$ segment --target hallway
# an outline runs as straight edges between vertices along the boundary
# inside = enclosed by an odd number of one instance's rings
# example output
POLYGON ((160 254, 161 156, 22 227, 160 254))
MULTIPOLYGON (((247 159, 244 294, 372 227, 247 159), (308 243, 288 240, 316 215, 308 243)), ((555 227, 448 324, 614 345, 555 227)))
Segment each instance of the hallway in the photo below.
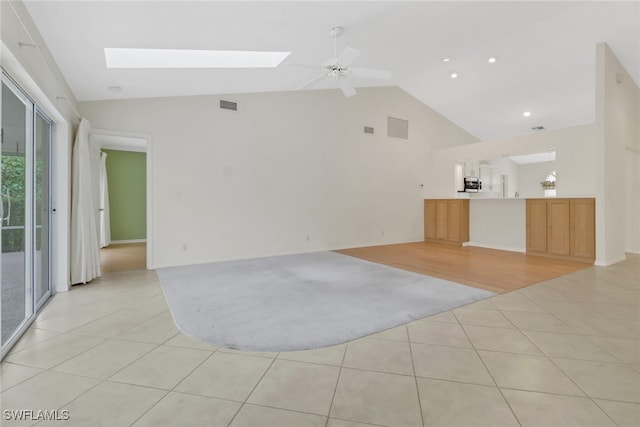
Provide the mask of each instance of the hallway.
POLYGON ((109 273, 127 271, 142 270, 146 269, 146 243, 130 243, 128 244, 113 244, 107 247, 101 249, 100 253, 101 261, 101 271, 103 275, 109 273))

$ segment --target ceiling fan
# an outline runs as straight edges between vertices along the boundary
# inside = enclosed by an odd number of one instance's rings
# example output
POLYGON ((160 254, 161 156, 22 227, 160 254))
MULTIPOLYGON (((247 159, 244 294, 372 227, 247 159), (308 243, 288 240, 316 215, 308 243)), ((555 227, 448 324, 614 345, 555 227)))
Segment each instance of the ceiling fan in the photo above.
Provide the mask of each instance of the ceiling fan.
POLYGON ((349 76, 360 77, 383 80, 390 80, 392 76, 391 71, 365 68, 355 68, 349 66, 360 56, 360 51, 347 47, 338 56, 338 38, 343 31, 343 27, 334 27, 329 32, 329 36, 334 39, 334 57, 328 60, 320 67, 300 64, 290 63, 288 65, 306 68, 321 69, 322 73, 310 81, 297 88, 299 90, 309 87, 324 79, 330 78, 336 80, 345 97, 349 97, 355 95, 356 91, 348 81, 349 76))

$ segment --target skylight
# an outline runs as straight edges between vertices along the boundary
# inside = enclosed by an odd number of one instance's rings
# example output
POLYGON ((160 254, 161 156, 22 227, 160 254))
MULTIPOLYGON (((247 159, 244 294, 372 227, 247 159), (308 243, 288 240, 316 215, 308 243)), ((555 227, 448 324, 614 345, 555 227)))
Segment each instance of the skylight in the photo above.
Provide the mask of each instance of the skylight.
POLYGON ((253 51, 206 50, 160 49, 113 48, 104 48, 106 63, 107 68, 272 68, 277 67, 291 52, 253 51))
POLYGON ((552 151, 545 152, 523 155, 519 155, 509 156, 509 158, 517 164, 521 165, 525 164, 529 164, 547 162, 556 161, 556 154, 555 150, 552 151))

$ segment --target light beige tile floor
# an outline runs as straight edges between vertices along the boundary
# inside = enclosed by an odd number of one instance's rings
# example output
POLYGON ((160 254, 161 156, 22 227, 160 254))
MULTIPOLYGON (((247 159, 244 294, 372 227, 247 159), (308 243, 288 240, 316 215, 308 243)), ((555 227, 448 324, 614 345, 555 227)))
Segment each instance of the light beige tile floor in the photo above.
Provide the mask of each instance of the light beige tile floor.
POLYGON ((1 405, 3 410, 69 410, 69 421, 15 421, 2 418, 0 425, 135 426, 355 427, 378 426, 640 426, 640 256, 630 255, 627 261, 606 268, 595 267, 417 321, 341 345, 298 352, 242 352, 200 342, 177 332, 154 271, 116 272, 53 298, 0 366, 1 405))

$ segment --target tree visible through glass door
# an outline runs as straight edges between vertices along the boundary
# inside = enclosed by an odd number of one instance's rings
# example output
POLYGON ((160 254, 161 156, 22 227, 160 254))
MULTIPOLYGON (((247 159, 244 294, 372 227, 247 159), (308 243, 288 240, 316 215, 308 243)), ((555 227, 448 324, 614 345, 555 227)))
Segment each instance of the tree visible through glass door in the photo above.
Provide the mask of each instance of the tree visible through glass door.
POLYGON ((26 216, 27 169, 26 154, 31 135, 32 112, 28 101, 2 83, 2 161, 1 165, 2 225, 2 253, 1 294, 2 310, 1 314, 2 332, 1 340, 3 344, 16 332, 19 327, 32 313, 29 295, 29 285, 26 275, 26 246, 27 241, 25 224, 26 216))

